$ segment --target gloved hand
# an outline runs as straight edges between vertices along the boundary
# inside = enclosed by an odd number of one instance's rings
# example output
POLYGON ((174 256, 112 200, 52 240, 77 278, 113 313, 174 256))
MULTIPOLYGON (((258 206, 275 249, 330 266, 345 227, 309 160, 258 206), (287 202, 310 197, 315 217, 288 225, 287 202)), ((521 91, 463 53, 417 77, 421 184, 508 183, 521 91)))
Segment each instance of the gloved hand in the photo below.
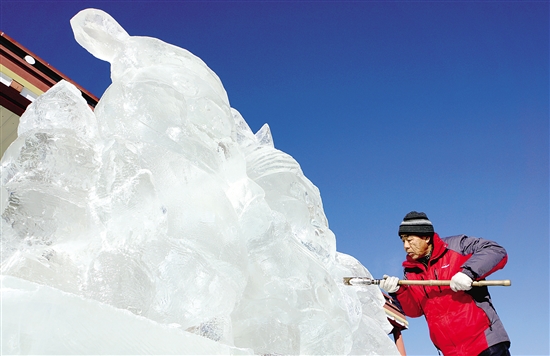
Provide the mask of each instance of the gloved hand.
POLYGON ((382 289, 388 293, 392 293, 396 292, 399 288, 400 287, 398 284, 399 278, 397 277, 391 277, 387 275, 383 275, 383 280, 381 280, 379 285, 382 289))
POLYGON ((467 275, 461 272, 458 272, 451 278, 450 287, 454 292, 470 290, 472 288, 472 284, 473 280, 467 275))

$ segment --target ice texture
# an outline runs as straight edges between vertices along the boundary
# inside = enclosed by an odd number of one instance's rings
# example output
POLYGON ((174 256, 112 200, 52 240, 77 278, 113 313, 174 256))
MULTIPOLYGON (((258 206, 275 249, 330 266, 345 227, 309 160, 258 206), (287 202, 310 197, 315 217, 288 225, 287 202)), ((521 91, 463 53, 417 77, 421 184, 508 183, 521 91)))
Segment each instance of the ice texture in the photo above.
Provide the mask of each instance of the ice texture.
POLYGON ((295 158, 275 148, 269 127, 265 124, 255 135, 239 112, 232 108, 220 79, 203 61, 186 50, 154 38, 131 36, 109 15, 101 10, 85 9, 70 20, 77 42, 99 59, 110 61, 112 82, 93 112, 73 85, 63 80, 33 102, 22 116, 17 138, 2 157, 1 229, 2 354, 96 354, 368 354, 398 354, 388 335, 391 329, 383 310, 384 299, 377 286, 343 286, 342 276, 372 276, 355 258, 336 251, 336 240, 325 216, 319 190, 303 173, 295 158))

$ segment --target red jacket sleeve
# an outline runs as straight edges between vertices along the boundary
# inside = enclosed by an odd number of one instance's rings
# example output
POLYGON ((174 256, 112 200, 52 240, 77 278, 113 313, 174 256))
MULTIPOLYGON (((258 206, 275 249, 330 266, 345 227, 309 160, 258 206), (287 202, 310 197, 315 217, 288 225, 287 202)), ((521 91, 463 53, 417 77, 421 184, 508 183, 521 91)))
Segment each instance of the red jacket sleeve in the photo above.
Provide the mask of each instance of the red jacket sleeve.
POLYGON ((472 255, 462 266, 463 272, 475 280, 482 279, 496 271, 503 268, 507 262, 507 254, 506 250, 495 242, 481 238, 470 237, 463 235, 446 238, 444 239, 450 249, 465 255, 472 255))

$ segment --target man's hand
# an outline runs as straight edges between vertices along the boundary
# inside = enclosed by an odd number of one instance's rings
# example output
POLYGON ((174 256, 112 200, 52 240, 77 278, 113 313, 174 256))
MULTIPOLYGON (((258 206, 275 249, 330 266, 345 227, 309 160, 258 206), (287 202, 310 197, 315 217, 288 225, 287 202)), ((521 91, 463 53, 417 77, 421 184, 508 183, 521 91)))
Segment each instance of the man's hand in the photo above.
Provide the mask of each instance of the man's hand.
POLYGON ((396 292, 399 288, 399 287, 398 283, 399 279, 398 277, 391 277, 387 275, 383 275, 383 280, 381 280, 379 285, 382 289, 388 293, 392 293, 396 292))
POLYGON ((458 272, 451 278, 450 287, 454 292, 470 290, 472 288, 472 284, 473 280, 468 276, 462 272, 458 272))

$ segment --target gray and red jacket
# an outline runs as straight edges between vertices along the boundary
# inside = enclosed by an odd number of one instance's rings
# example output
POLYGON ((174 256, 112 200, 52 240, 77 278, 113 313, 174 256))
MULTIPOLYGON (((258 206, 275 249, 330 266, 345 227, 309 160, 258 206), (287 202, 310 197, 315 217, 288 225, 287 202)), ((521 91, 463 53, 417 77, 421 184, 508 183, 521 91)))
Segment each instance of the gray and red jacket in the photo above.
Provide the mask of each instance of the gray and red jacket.
MULTIPOLYGON (((430 332, 431 341, 445 355, 461 355, 468 356, 477 355, 489 347, 501 342, 509 342, 509 338, 492 304, 487 287, 474 287, 468 291, 453 292, 448 286, 401 286, 393 296, 396 297, 405 314, 410 317, 417 317, 425 315, 430 332)), ((499 269, 503 268, 507 261, 507 254, 504 248, 492 241, 463 235, 441 238, 435 233, 433 240, 433 250, 427 266, 422 263, 407 256, 407 260, 403 263, 405 278, 411 280, 428 280, 432 279, 449 280, 458 272, 463 272, 475 280, 480 280, 499 269)))

